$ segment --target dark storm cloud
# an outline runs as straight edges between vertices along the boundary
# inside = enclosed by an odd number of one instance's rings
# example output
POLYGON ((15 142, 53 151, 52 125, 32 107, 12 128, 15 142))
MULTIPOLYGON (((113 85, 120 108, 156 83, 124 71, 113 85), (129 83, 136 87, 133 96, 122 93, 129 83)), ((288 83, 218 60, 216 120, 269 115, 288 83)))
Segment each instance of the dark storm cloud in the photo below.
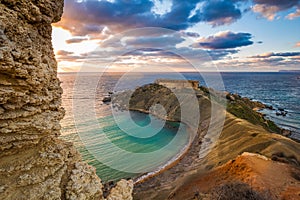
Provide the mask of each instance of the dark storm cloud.
POLYGON ((193 45, 193 47, 198 48, 196 47, 201 48, 201 47, 209 49, 229 49, 234 48, 251 45, 253 44, 253 41, 251 41, 252 35, 249 33, 235 33, 230 31, 226 31, 224 32, 220 32, 214 35, 210 36, 206 38, 202 38, 199 42, 193 45))
POLYGON ((154 4, 151 0, 133 0, 129 1, 123 0, 116 0, 112 2, 93 0, 80 1, 72 0, 65 0, 65 9, 62 21, 55 25, 56 26, 69 30, 74 36, 82 36, 90 34, 98 34, 104 32, 106 27, 114 33, 126 30, 130 28, 151 27, 158 27, 169 28, 175 30, 184 30, 201 21, 208 22, 214 26, 232 23, 241 17, 241 12, 237 4, 241 1, 228 0, 216 0, 212 1, 196 0, 182 1, 184 0, 173 0, 170 11, 161 15, 157 14, 152 11, 154 4), (203 1, 203 7, 199 10, 196 6, 203 1))

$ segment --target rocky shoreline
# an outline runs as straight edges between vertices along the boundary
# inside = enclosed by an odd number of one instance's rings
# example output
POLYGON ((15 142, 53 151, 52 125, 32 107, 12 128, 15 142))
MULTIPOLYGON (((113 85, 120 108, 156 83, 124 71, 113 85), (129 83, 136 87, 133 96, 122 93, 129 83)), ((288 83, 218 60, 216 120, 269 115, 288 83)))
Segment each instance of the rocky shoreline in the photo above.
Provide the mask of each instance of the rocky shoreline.
MULTIPOLYGON (((273 106, 265 104, 259 101, 254 101, 246 97, 242 97, 239 95, 238 94, 226 93, 226 99, 228 99, 230 101, 234 101, 237 99, 243 99, 243 100, 248 102, 249 105, 251 105, 251 108, 264 118, 266 117, 266 114, 263 114, 262 111, 266 109, 268 110, 275 111, 277 116, 281 116, 285 117, 288 112, 286 109, 278 107, 280 108, 275 109, 273 106)), ((277 126, 273 121, 269 120, 270 122, 271 123, 276 125, 277 127, 272 130, 273 131, 298 142, 300 142, 299 140, 290 137, 292 133, 290 130, 282 128, 277 126)))
MULTIPOLYGON (((210 108, 212 102, 222 103, 226 99, 228 105, 226 113, 226 118, 223 130, 218 141, 205 158, 200 158, 201 146, 204 137, 207 133, 208 126, 210 122, 210 114, 202 117, 198 132, 195 138, 188 149, 182 157, 165 169, 163 169, 149 177, 141 181, 136 182, 134 188, 134 199, 178 199, 175 193, 186 180, 192 180, 197 177, 201 177, 220 166, 225 165, 228 161, 233 160, 244 152, 250 152, 263 155, 273 160, 287 163, 298 167, 300 158, 297 153, 300 149, 300 145, 285 137, 279 135, 282 130, 269 120, 264 119, 264 115, 256 111, 267 108, 267 106, 259 102, 253 102, 247 98, 243 98, 238 95, 210 90, 210 95, 208 95, 208 88, 201 87, 196 92, 199 99, 199 105, 203 108, 210 108), (244 148, 238 144, 245 144, 244 148), (223 146, 224 142, 228 146, 223 146), (284 151, 279 154, 279 150, 284 151), (240 108, 237 111, 236 107, 240 108)), ((178 115, 173 111, 177 109, 175 100, 171 98, 158 98, 165 95, 169 97, 169 91, 162 87, 151 84, 138 88, 131 97, 131 103, 129 106, 129 110, 135 110, 146 113, 151 113, 149 110, 150 104, 160 103, 165 106, 170 104, 175 105, 176 108, 170 109, 171 113, 163 119, 178 121, 178 115), (142 96, 152 96, 148 99, 141 99, 142 96)), ((202 195, 209 194, 209 191, 200 191, 196 194, 202 195)), ((121 106, 122 102, 113 98, 113 103, 116 102, 121 106)), ((186 195, 192 196, 195 194, 192 192, 186 195)), ((122 95, 128 96, 126 93, 120 94, 122 100, 122 95)), ((123 108, 128 109, 128 107, 123 108)))
MULTIPOLYGON (((278 127, 274 122, 265 118, 266 115, 259 111, 264 109, 275 110, 272 106, 267 105, 259 101, 253 101, 246 97, 241 97, 240 95, 227 92, 221 92, 201 86, 195 93, 199 99, 205 94, 216 101, 217 103, 224 104, 224 100, 227 99, 227 111, 234 115, 243 119, 246 119, 257 124, 263 125, 266 129, 272 132, 280 134, 287 137, 291 136, 291 131, 283 128, 278 127), (257 119, 252 119, 248 116, 244 116, 240 113, 235 110, 237 106, 241 106, 244 111, 247 111, 257 119)), ((124 91, 120 93, 113 94, 111 98, 113 103, 113 107, 114 107, 120 110, 127 110, 138 111, 146 114, 150 114, 165 120, 176 122, 181 122, 178 116, 162 116, 158 114, 160 113, 151 112, 148 107, 147 109, 135 105, 139 104, 137 102, 133 103, 131 101, 129 106, 124 103, 122 99, 127 99, 129 94, 130 96, 133 91, 124 91)), ((158 84, 148 84, 139 88, 148 87, 154 87, 158 84)), ((281 112, 288 113, 285 109, 281 108, 277 108, 277 112, 281 112)), ((141 92, 138 87, 138 91, 133 92, 133 99, 135 99, 134 95, 141 92)), ((176 101, 172 99, 173 103, 176 101)), ((161 101, 156 101, 159 103, 161 101)), ((153 92, 153 90, 150 91, 153 92)))

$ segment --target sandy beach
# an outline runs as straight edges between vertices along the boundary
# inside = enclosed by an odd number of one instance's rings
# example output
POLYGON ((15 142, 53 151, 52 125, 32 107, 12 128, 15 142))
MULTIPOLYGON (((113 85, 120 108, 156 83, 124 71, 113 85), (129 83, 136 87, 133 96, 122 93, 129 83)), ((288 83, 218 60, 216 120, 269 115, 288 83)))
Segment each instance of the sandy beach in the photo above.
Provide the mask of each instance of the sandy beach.
MULTIPOLYGON (((148 180, 174 167, 178 165, 181 161, 193 147, 194 142, 193 141, 194 137, 190 137, 188 144, 173 158, 167 162, 167 163, 160 167, 156 170, 152 172, 147 173, 138 177, 133 180, 135 185, 137 185, 143 183, 148 180)), ((189 130, 191 128, 186 128, 189 130)), ((188 132, 190 131, 186 131, 188 132)))
POLYGON ((178 159, 168 165, 157 172, 140 180, 135 182, 134 197, 136 199, 142 199, 146 196, 150 195, 148 199, 152 199, 151 194, 154 194, 154 190, 164 191, 162 190, 177 186, 175 180, 183 180, 187 176, 195 172, 199 167, 199 152, 201 148, 201 144, 200 144, 198 139, 195 138, 190 144, 189 146, 178 159), (138 194, 144 194, 141 196, 138 194))

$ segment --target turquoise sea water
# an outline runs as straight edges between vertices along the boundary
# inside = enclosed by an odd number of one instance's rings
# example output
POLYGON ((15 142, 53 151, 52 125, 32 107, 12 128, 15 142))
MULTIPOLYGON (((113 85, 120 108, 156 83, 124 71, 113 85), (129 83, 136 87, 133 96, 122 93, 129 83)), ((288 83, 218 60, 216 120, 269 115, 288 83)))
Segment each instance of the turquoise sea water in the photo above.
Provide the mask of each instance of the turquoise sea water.
MULTIPOLYGON (((76 147, 81 152, 83 159, 87 161, 97 169, 97 173, 104 182, 123 178, 136 177, 142 174, 154 171, 162 167, 177 156, 179 156, 189 142, 189 135, 185 125, 175 122, 163 121, 153 116, 135 111, 130 111, 130 117, 124 111, 119 111, 112 115, 110 104, 103 104, 101 100, 107 93, 107 87, 111 81, 104 82, 99 84, 96 97, 85 96, 88 86, 82 91, 82 95, 75 97, 73 95, 73 90, 75 79, 74 74, 65 74, 60 76, 64 90, 63 101, 63 105, 66 110, 66 115, 62 122, 62 136, 65 140, 74 142, 76 147), (74 104, 73 98, 78 98, 83 105, 90 99, 96 98, 95 104, 97 126, 92 126, 96 122, 91 119, 88 114, 78 120, 74 120, 74 113, 78 105, 74 104), (132 127, 127 123, 131 118, 136 126, 141 128, 132 127), (85 136, 79 132, 87 132, 85 136), (116 151, 115 148, 126 152, 116 151)), ((87 80, 84 84, 90 85, 89 79, 97 78, 94 76, 86 76, 87 80)), ((89 112, 87 109, 83 111, 89 112)))
MULTIPOLYGON (((68 141, 72 141, 82 154, 83 158, 97 168, 97 174, 101 177, 104 182, 111 180, 136 176, 141 173, 133 173, 116 170, 107 166, 111 165, 116 168, 124 167, 130 169, 136 167, 137 171, 144 169, 148 172, 156 170, 181 153, 182 149, 186 146, 189 140, 189 134, 184 126, 180 126, 180 123, 169 123, 161 129, 160 124, 165 122, 145 114, 136 112, 131 112, 131 117, 134 121, 136 125, 143 128, 143 132, 135 132, 136 128, 128 126, 124 132, 116 123, 115 119, 112 115, 110 104, 103 104, 101 100, 110 91, 118 91, 128 89, 133 89, 138 86, 152 82, 159 78, 178 78, 172 74, 168 73, 154 74, 134 74, 120 83, 116 89, 115 86, 120 82, 121 74, 106 74, 101 76, 98 74, 89 73, 81 75, 80 92, 75 95, 74 92, 78 86, 75 85, 76 73, 68 73, 64 74, 59 74, 64 91, 63 98, 63 106, 66 110, 66 117, 61 121, 62 129, 62 137, 68 141), (113 150, 111 146, 107 146, 106 137, 112 144, 128 153, 145 155, 136 160, 124 159, 124 155, 113 150), (91 100, 95 101, 94 109, 96 121, 92 121, 88 115, 83 115, 91 111, 84 109, 86 103, 91 100), (85 138, 86 144, 84 144, 77 133, 83 131, 89 132, 89 137, 85 138), (153 136, 145 139, 131 136, 128 132, 138 135, 149 135, 153 132, 158 133, 153 136), (78 110, 84 114, 80 117, 74 120, 75 115, 78 110), (90 144, 89 151, 84 145, 90 144), (90 95, 87 91, 91 91, 96 95, 90 95), (161 149, 166 146, 168 147, 159 152, 157 150, 161 149), (149 157, 145 156, 150 153, 154 153, 149 157), (116 160, 124 161, 126 162, 113 162, 116 160), (175 143, 173 138, 178 138, 175 143), (92 125, 97 123, 96 128, 92 125), (82 104, 77 104, 79 100, 82 104), (100 156, 101 159, 95 159, 100 156)), ((276 116, 276 110, 265 110, 267 117, 274 121, 279 125, 293 131, 293 137, 300 139, 300 80, 296 78, 300 75, 293 73, 222 73, 224 89, 230 92, 236 93, 267 104, 271 105, 276 109, 280 107, 288 111, 287 116, 276 116)), ((199 80, 204 86, 205 84, 203 77, 197 73, 183 73, 183 77, 188 79, 199 80)), ((118 112, 118 121, 124 128, 128 123, 128 116, 121 112, 118 112)), ((215 75, 214 73, 208 73, 207 77, 213 80, 215 75)), ((215 84, 210 86, 218 89, 218 83, 215 84)))
MULTIPOLYGON (((84 159, 97 168, 97 174, 101 177, 103 181, 115 180, 121 178, 134 177, 139 174, 125 172, 118 170, 114 170, 114 168, 124 164, 123 162, 111 163, 112 160, 122 160, 123 156, 114 151, 112 146, 102 139, 106 136, 112 144, 130 153, 136 153, 145 154, 157 151, 169 144, 173 140, 176 135, 177 139, 177 142, 168 148, 163 150, 162 154, 148 156, 147 159, 140 159, 140 162, 135 162, 132 160, 126 160, 124 168, 133 169, 139 171, 147 169, 151 166, 151 171, 153 171, 171 159, 182 150, 187 143, 189 138, 185 126, 179 127, 179 123, 173 122, 166 122, 167 126, 161 129, 159 125, 161 120, 159 119, 152 119, 153 121, 149 127, 150 119, 149 115, 132 111, 131 113, 132 117, 137 125, 143 128, 143 132, 138 132, 133 128, 128 127, 126 131, 121 130, 119 126, 116 124, 113 116, 108 116, 97 119, 102 130, 89 130, 91 136, 85 142, 90 144, 89 147, 94 149, 89 152, 86 147, 82 143, 82 138, 80 139, 77 134, 71 133, 63 136, 64 138, 70 141, 75 141, 84 159), (129 135, 128 132, 132 133, 145 135, 155 133, 154 136, 146 138, 140 138, 129 135), (94 156, 101 157, 99 162, 94 156), (105 163, 104 165, 101 161, 105 163)), ((129 118, 125 115, 121 114, 118 118, 118 122, 123 126, 125 126, 129 118)), ((68 131, 65 127, 62 132, 75 131, 71 126, 68 131)), ((80 124, 77 126, 84 126, 84 124, 80 124)))

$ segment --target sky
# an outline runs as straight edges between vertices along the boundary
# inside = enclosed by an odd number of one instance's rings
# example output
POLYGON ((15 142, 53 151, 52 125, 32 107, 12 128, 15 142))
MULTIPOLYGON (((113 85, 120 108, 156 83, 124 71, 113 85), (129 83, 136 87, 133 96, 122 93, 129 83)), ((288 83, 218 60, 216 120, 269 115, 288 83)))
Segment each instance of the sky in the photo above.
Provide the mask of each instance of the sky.
POLYGON ((60 72, 93 71, 147 71, 151 72, 186 71, 261 71, 300 70, 300 0, 161 0, 65 0, 64 14, 60 22, 53 24, 53 32, 52 36, 54 49, 60 72))

